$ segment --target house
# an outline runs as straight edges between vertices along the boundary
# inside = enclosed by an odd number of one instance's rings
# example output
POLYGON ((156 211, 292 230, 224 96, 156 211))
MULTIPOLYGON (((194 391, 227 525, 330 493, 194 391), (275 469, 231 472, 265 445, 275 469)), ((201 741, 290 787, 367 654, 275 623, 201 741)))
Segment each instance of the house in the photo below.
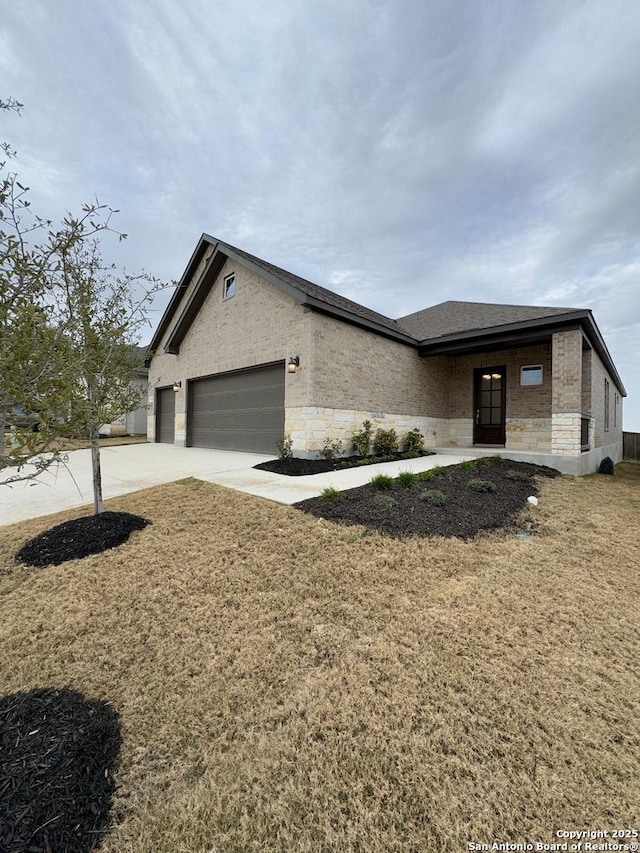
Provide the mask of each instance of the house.
POLYGON ((122 415, 110 424, 101 425, 99 432, 101 436, 146 435, 148 415, 147 406, 145 400, 147 396, 148 378, 149 369, 144 363, 148 347, 134 347, 136 357, 139 362, 138 366, 134 368, 134 377, 132 381, 133 387, 139 392, 143 404, 135 410, 122 415))
POLYGON ((155 333, 149 355, 148 439, 180 445, 260 452, 276 456, 277 443, 286 432, 292 437, 295 456, 315 457, 326 437, 342 439, 349 451, 351 434, 368 418, 375 427, 395 428, 400 436, 416 426, 424 433, 427 447, 499 449, 503 456, 551 465, 569 473, 589 473, 606 454, 619 462, 622 451, 622 399, 626 393, 595 320, 589 309, 506 305, 448 301, 394 320, 203 233, 155 333))

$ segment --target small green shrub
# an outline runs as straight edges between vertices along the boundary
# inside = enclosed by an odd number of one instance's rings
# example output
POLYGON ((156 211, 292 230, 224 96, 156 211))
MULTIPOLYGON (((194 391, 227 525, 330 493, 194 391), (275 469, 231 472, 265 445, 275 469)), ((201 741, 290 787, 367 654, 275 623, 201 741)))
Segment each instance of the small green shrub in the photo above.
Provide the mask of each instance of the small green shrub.
POLYGON ((490 457, 488 457, 490 465, 491 464, 498 464, 502 462, 504 458, 499 454, 497 454, 490 457))
POLYGON ((368 456, 358 460, 356 463, 357 466, 364 466, 372 464, 378 460, 375 460, 371 457, 368 456))
POLYGON ((372 431, 372 425, 369 420, 365 420, 361 431, 352 435, 352 448, 360 455, 364 457, 368 457, 371 451, 372 431))
POLYGON ((379 474, 373 477, 370 482, 372 487, 377 490, 381 491, 386 490, 392 490, 394 486, 394 482, 391 477, 383 474, 379 474))
POLYGON ((383 463, 395 461, 397 459, 396 455, 383 455, 381 456, 377 456, 372 459, 373 462, 378 463, 383 463))
POLYGON ((445 476, 447 472, 445 466, 437 465, 430 469, 432 472, 434 476, 445 476))
POLYGON ((422 471, 418 473, 418 477, 420 481, 429 481, 433 479, 437 476, 433 471, 433 468, 428 470, 422 471))
POLYGON ((405 435, 403 442, 403 451, 412 453, 421 454, 424 448, 424 436, 418 428, 414 428, 405 435))
POLYGON ((463 471, 471 473, 476 470, 476 464, 474 460, 467 460, 459 463, 459 468, 463 471))
POLYGON ((419 452, 415 451, 404 451, 399 455, 403 459, 409 459, 418 458, 422 456, 423 454, 419 452))
POLYGON ((487 466, 491 464, 491 459, 488 457, 482 457, 475 460, 475 464, 479 467, 482 467, 487 466))
POLYGON ((383 430, 385 429, 377 429, 373 442, 373 447, 374 451, 377 456, 392 456, 396 454, 398 450, 398 438, 395 429, 383 430))
POLYGON ((329 503, 338 503, 341 499, 341 493, 336 488, 328 487, 323 490, 319 496, 322 501, 329 503))
POLYGON ((406 488, 415 486, 418 482, 418 475, 411 471, 402 471, 398 473, 397 479, 400 485, 406 488))
POLYGON ((514 481, 527 482, 531 482, 532 479, 530 475, 525 472, 517 470, 511 469, 505 473, 505 477, 509 479, 514 481))
POLYGON ((471 479, 467 485, 468 489, 481 493, 492 493, 496 491, 496 486, 493 482, 480 479, 471 479))
POLYGON ((420 493, 420 500, 434 506, 441 506, 445 504, 447 500, 447 498, 445 494, 439 490, 426 490, 420 493))
POLYGON ((337 439, 332 441, 328 436, 324 441, 321 449, 319 453, 322 459, 329 460, 334 459, 337 455, 341 453, 343 448, 343 444, 341 440, 337 439))
POLYGON ((391 495, 382 493, 376 493, 373 497, 372 501, 376 506, 384 508, 390 508, 397 505, 397 502, 391 495))
POLYGON ((285 434, 285 436, 277 442, 277 447, 279 458, 283 461, 287 462, 293 460, 293 454, 292 447, 293 441, 290 434, 285 434))

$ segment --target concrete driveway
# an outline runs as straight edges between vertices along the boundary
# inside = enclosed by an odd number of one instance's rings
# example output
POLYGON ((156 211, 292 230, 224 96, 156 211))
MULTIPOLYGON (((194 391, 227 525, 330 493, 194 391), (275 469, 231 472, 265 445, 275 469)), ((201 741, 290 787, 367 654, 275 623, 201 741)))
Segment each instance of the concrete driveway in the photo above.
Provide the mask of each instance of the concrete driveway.
MULTIPOLYGON (((101 447, 103 495, 105 499, 184 478, 193 477, 286 504, 291 504, 317 495, 328 485, 341 490, 363 485, 381 471, 395 477, 400 470, 420 471, 438 465, 456 464, 467 457, 463 455, 435 455, 398 462, 386 463, 303 477, 290 477, 253 469, 254 465, 274 458, 266 455, 195 448, 179 448, 172 445, 150 443, 101 447)), ((0 484, 0 525, 5 525, 93 502, 90 450, 79 450, 68 453, 68 464, 44 473, 37 482, 18 483, 10 487, 0 484)))

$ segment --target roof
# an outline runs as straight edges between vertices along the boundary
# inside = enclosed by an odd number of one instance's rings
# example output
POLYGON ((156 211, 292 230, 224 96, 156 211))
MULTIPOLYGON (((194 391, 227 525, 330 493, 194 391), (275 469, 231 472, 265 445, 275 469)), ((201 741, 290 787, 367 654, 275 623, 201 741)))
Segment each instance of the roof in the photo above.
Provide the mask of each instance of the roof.
POLYGON ((210 235, 203 233, 151 341, 148 352, 152 356, 177 315, 164 349, 170 353, 178 353, 181 344, 227 258, 233 259, 284 291, 308 309, 323 313, 418 349, 421 355, 459 351, 462 346, 468 348, 489 347, 495 344, 515 345, 518 341, 542 337, 561 327, 581 328, 600 356, 622 394, 626 393, 600 332, 589 309, 563 307, 511 305, 473 302, 447 301, 397 319, 390 318, 210 235), (187 300, 183 299, 198 267, 210 248, 212 252, 187 300))
POLYGON ((447 301, 400 318, 396 321, 414 337, 422 341, 467 331, 493 328, 509 324, 554 317, 560 315, 573 313, 580 309, 573 308, 513 305, 475 302, 447 301))

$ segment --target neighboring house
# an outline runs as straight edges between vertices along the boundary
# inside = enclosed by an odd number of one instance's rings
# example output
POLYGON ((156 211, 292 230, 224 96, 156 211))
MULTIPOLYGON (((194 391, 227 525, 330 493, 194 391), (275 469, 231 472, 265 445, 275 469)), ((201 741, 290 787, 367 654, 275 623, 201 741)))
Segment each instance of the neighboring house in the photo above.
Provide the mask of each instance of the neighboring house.
POLYGON ((134 411, 124 414, 110 424, 101 425, 100 435, 106 436, 137 435, 147 435, 147 427, 148 413, 145 401, 147 394, 149 369, 143 362, 148 351, 148 347, 135 347, 140 364, 134 371, 135 376, 132 382, 133 387, 140 391, 142 405, 134 411))
POLYGON ((275 455, 278 441, 289 432, 295 456, 316 456, 326 437, 342 439, 350 451, 350 436, 369 418, 375 427, 395 428, 400 436, 416 426, 424 433, 427 447, 485 447, 512 458, 530 459, 574 474, 592 471, 606 454, 619 462, 622 451, 622 399, 626 393, 590 309, 501 305, 449 301, 393 320, 205 234, 201 237, 150 345, 148 439, 180 445, 251 451, 275 455))

